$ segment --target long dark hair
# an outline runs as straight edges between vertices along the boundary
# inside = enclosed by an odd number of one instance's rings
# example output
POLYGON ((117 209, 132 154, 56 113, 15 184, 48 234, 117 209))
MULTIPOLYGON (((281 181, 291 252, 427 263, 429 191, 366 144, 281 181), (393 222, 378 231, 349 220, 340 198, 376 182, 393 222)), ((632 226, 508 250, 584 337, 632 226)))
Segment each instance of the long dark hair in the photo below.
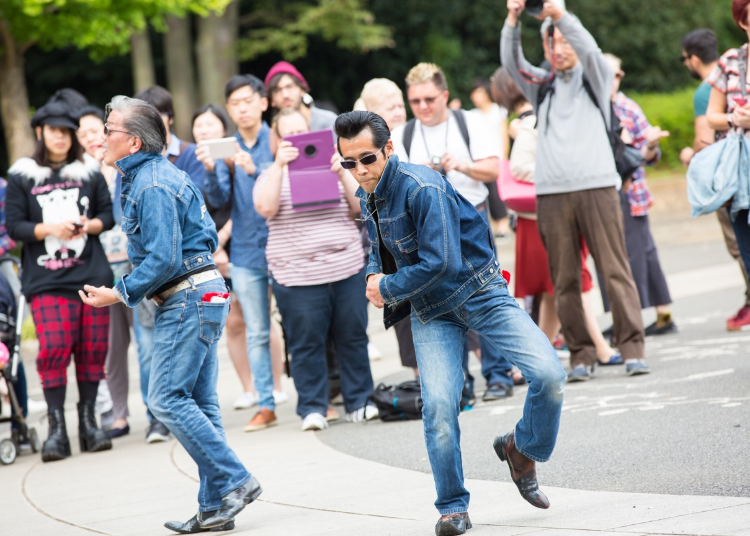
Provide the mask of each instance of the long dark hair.
MULTIPOLYGON (((44 125, 41 125, 41 134, 31 158, 41 167, 51 167, 55 164, 49 160, 49 153, 46 146, 44 136, 44 125)), ((70 164, 77 160, 83 162, 83 157, 84 151, 78 140, 76 134, 73 130, 68 128, 71 136, 71 146, 66 157, 64 165, 70 164)))

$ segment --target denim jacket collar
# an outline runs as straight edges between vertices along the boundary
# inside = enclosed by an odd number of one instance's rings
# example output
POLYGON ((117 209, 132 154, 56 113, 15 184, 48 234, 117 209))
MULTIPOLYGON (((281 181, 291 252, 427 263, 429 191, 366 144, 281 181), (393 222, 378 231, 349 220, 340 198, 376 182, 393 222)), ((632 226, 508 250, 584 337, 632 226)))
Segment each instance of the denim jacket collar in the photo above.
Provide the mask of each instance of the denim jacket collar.
POLYGON ((123 180, 128 182, 133 180, 140 168, 152 160, 162 156, 158 153, 150 153, 142 151, 139 151, 115 162, 115 167, 120 170, 123 175, 123 180))

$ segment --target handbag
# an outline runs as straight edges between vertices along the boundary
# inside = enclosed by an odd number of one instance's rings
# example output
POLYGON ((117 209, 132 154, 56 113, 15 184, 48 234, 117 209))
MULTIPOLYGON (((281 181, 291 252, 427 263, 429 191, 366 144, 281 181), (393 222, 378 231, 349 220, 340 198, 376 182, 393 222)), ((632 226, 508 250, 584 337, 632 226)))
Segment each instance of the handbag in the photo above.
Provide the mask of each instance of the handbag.
POLYGON ((422 418, 422 411, 423 403, 421 395, 421 387, 418 380, 409 381, 393 386, 387 386, 381 383, 375 389, 370 398, 378 409, 380 418, 384 421, 416 420, 422 418))
POLYGON ((534 184, 520 181, 513 176, 510 170, 510 161, 506 159, 501 161, 500 166, 500 174, 497 183, 498 190, 500 198, 509 208, 517 212, 536 212, 536 189, 534 184))
MULTIPOLYGON (((692 218, 716 211, 733 199, 730 212, 733 217, 739 211, 750 207, 750 150, 744 131, 739 134, 732 134, 700 151, 691 159, 687 174, 688 199, 692 207, 692 218)), ((740 80, 745 80, 747 71, 747 53, 743 46, 739 53, 739 70, 740 80)), ((742 96, 746 98, 746 84, 740 84, 742 96)))

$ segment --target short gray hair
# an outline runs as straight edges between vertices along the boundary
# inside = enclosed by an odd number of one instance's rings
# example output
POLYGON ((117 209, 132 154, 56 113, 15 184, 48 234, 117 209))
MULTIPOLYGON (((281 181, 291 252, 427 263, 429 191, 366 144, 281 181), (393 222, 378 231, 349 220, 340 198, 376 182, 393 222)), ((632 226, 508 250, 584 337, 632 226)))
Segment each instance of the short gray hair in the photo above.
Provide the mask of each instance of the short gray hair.
POLYGON ((112 98, 111 102, 105 106, 105 124, 111 112, 116 111, 123 112, 123 128, 133 135, 141 139, 143 152, 152 153, 161 153, 166 146, 167 132, 160 113, 154 106, 142 100, 119 95, 112 98))

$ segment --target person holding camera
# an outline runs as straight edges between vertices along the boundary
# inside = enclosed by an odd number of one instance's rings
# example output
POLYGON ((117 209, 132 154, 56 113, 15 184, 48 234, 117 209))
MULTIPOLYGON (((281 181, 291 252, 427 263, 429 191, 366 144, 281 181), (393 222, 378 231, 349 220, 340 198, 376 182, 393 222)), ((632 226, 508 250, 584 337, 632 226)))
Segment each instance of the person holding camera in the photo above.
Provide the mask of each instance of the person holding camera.
POLYGON ((528 3, 524 0, 507 0, 508 14, 501 36, 501 61, 534 109, 538 118, 538 142, 535 179, 537 191, 538 227, 549 256, 549 266, 557 295, 556 304, 566 342, 571 353, 569 380, 587 380, 592 377, 597 356, 595 346, 587 329, 581 297, 581 234, 589 247, 603 278, 613 311, 615 336, 629 375, 644 374, 651 371, 645 360, 644 329, 640 311, 640 301, 629 263, 624 241, 623 220, 618 189, 622 183, 610 141, 611 113, 610 94, 614 76, 595 40, 576 17, 551 1, 546 1, 533 12, 538 18, 545 19, 542 29, 545 54, 552 67, 551 71, 533 66, 523 57, 519 17, 528 3))
MULTIPOLYGON (((496 181, 499 174, 500 147, 496 144, 484 120, 478 115, 448 108, 449 93, 445 74, 436 64, 420 63, 410 70, 406 78, 407 97, 414 119, 393 131, 392 136, 396 153, 402 161, 426 165, 442 174, 476 209, 488 223, 488 190, 484 183, 496 181)), ((483 398, 486 402, 511 396, 513 391, 512 368, 509 362, 480 336, 482 371, 488 386, 483 398)), ((464 354, 464 368, 467 375, 467 404, 473 405, 473 380, 468 373, 468 344, 464 354)))

